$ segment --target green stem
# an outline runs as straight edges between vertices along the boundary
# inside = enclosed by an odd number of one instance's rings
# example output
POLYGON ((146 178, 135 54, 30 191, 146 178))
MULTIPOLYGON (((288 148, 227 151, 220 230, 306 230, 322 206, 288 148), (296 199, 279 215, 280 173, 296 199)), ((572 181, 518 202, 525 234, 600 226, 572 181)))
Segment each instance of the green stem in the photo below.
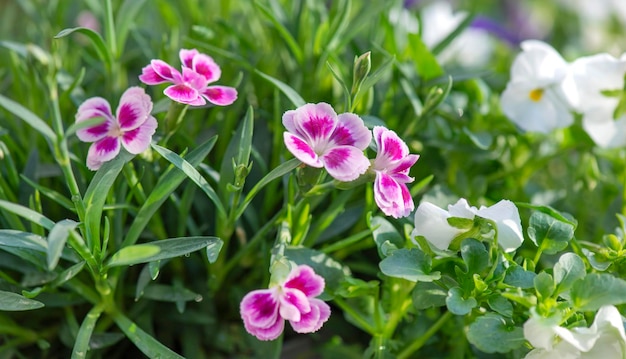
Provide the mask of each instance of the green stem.
POLYGON ((376 335, 376 328, 375 328, 357 312, 355 311, 353 307, 349 305, 341 298, 335 297, 333 300, 345 313, 351 316, 354 320, 356 322, 360 325, 362 329, 368 333, 373 336, 376 335))
POLYGON ((166 115, 165 122, 165 136, 159 145, 166 147, 167 143, 176 132, 180 126, 183 118, 189 106, 174 101, 171 102, 166 115))
POLYGON ((114 62, 117 57, 118 52, 117 47, 117 43, 115 29, 114 18, 112 4, 111 0, 105 0, 105 16, 106 14, 105 23, 106 38, 109 46, 109 50, 112 56, 114 56, 114 62))
POLYGON ((384 338, 391 338, 400 321, 404 316, 411 306, 413 302, 412 303, 412 298, 406 298, 399 308, 395 308, 387 320, 383 334, 384 338))
POLYGON ((451 312, 447 311, 421 336, 413 342, 401 352, 397 356, 398 359, 403 359, 411 357, 413 353, 420 349, 424 345, 428 339, 434 335, 452 316, 451 312))

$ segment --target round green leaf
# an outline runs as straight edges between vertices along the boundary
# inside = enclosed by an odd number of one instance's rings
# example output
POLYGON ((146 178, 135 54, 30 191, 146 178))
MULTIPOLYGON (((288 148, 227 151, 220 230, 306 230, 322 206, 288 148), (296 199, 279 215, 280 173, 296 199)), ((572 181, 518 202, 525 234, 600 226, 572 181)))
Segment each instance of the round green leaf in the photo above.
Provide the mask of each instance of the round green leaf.
POLYGON ((522 346, 525 341, 522 328, 514 326, 507 325, 503 318, 497 314, 489 313, 484 316, 480 317, 473 323, 469 327, 467 338, 469 342, 485 353, 506 353, 522 346))
POLYGON ((446 304, 448 308, 453 314, 460 315, 465 315, 471 312, 471 310, 477 306, 477 302, 475 298, 471 297, 466 299, 463 297, 463 293, 462 288, 456 287, 449 290, 446 299, 446 304))
POLYGON ((415 248, 408 249, 404 248, 392 252, 388 257, 387 257, 380 262, 379 266, 383 274, 391 277, 402 278, 414 282, 420 281, 425 282, 431 282, 440 279, 440 272, 431 272, 431 258, 419 249, 415 248))

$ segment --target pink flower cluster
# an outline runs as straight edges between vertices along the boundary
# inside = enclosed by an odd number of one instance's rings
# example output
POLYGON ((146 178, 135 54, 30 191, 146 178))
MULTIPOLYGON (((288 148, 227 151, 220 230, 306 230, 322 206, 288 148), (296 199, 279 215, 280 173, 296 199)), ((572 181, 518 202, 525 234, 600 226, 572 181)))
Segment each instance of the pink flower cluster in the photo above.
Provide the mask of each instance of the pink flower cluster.
MULTIPOLYGON (((123 93, 115 117, 112 112, 108 101, 100 97, 89 98, 79 106, 76 116, 77 123, 96 118, 103 118, 105 122, 77 130, 77 137, 84 142, 92 142, 87 155, 87 167, 92 170, 98 170, 103 163, 111 160, 118 155, 122 147, 131 154, 139 154, 148 148, 157 127, 157 121, 151 114, 153 102, 141 87, 131 87, 123 93)), ((179 55, 183 65, 182 74, 161 60, 152 60, 150 65, 146 66, 139 78, 144 84, 153 85, 169 82, 173 83, 163 92, 174 101, 195 106, 204 105, 207 101, 220 106, 232 104, 238 96, 235 88, 224 86, 207 86, 221 77, 221 69, 212 58, 195 50, 180 49, 179 55)))
POLYGON ((323 277, 316 274, 311 267, 303 264, 292 269, 285 281, 268 289, 256 290, 249 293, 243 298, 240 304, 240 313, 247 331, 260 340, 273 340, 279 337, 283 331, 285 320, 289 321, 295 332, 302 333, 311 333, 320 329, 330 316, 330 308, 324 301, 314 298, 323 292, 325 284, 323 277))
POLYGON ((385 214, 397 218, 408 216, 414 208, 414 203, 406 184, 415 180, 408 175, 411 167, 418 160, 419 156, 410 154, 407 145, 392 131, 380 126, 374 127, 373 132, 378 154, 371 163, 363 152, 371 142, 372 134, 357 114, 347 113, 337 115, 331 106, 325 103, 303 105, 295 110, 287 111, 283 116, 282 121, 287 130, 284 134, 284 141, 287 148, 297 159, 310 166, 318 168, 325 168, 329 175, 340 181, 353 181, 369 170, 375 173, 374 190, 376 204, 385 214))

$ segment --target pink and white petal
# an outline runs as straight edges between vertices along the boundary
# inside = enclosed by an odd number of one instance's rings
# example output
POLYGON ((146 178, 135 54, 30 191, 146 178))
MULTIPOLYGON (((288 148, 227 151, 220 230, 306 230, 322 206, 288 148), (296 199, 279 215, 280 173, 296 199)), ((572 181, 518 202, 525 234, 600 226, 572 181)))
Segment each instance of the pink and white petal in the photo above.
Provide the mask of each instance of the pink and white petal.
POLYGON ((292 270, 283 286, 286 288, 296 289, 302 292, 308 297, 315 297, 323 292, 325 285, 324 278, 316 274, 312 268, 306 265, 301 265, 292 270))
POLYGON ((174 101, 179 102, 185 104, 202 105, 207 102, 200 96, 198 91, 193 88, 183 84, 178 85, 173 85, 168 87, 164 90, 164 94, 174 101))
POLYGON ((150 116, 142 125, 135 129, 124 133, 122 137, 122 144, 127 151, 132 154, 138 154, 144 152, 150 145, 150 143, 158 125, 157 121, 154 117, 150 116))
POLYGON ((77 123, 91 118, 95 118, 100 117, 104 118, 104 122, 98 125, 93 126, 77 130, 76 134, 79 139, 84 142, 94 142, 99 140, 106 136, 114 122, 113 118, 107 116, 99 110, 90 109, 92 110, 85 110, 80 113, 80 120, 77 116, 77 123))
POLYGON ((399 160, 392 163, 390 167, 387 168, 387 172, 395 174, 402 174, 411 180, 406 181, 402 181, 402 183, 412 182, 413 178, 407 176, 411 167, 416 163, 419 158, 419 155, 410 154, 405 157, 399 160))
POLYGON ((331 142, 337 145, 350 145, 363 150, 368 147, 371 141, 372 137, 371 131, 365 126, 362 119, 354 113, 344 113, 337 116, 338 122, 336 127, 330 138, 331 142))
POLYGON ((373 131, 380 133, 374 137, 377 138, 377 158, 382 157, 386 158, 390 161, 394 161, 399 160, 409 155, 408 145, 393 131, 380 126, 376 126, 373 131))
POLYGON ((151 66, 154 71, 156 75, 165 80, 164 82, 176 82, 177 75, 180 78, 180 72, 170 65, 165 62, 161 60, 156 59, 151 61, 151 66))
POLYGON ((311 308, 310 312, 302 315, 301 320, 297 322, 293 321, 289 321, 291 325, 295 332, 302 333, 310 333, 315 332, 320 329, 325 322, 329 319, 331 313, 330 308, 327 303, 315 298, 310 299, 311 308))
POLYGON ((294 133, 302 138, 311 145, 313 149, 324 146, 328 143, 333 132, 337 124, 337 114, 329 104, 325 103, 320 103, 316 104, 306 104, 298 108, 294 114, 293 119, 293 123, 296 131, 294 133))
POLYGON ((405 184, 400 183, 400 185, 402 192, 402 196, 404 203, 404 211, 401 216, 404 217, 408 216, 414 209, 414 203, 412 197, 408 188, 405 184))
POLYGON ((240 314, 246 325, 258 328, 267 328, 275 324, 275 323, 279 317, 279 305, 278 294, 276 289, 263 289, 249 292, 242 300, 240 304, 240 314))
POLYGON ((382 172, 377 172, 375 181, 374 182, 374 198, 377 205, 386 215, 398 218, 405 216, 406 209, 405 211, 404 203, 405 203, 401 186, 390 176, 382 172))
POLYGON ((295 134, 298 131, 294 122, 294 117, 297 112, 297 110, 288 110, 283 114, 282 119, 282 124, 286 127, 287 131, 295 134))
POLYGON ((76 117, 76 122, 78 122, 91 118, 98 116, 106 117, 112 119, 113 116, 110 105, 106 99, 99 97, 93 97, 86 100, 78 107, 76 117), (101 114, 93 116, 93 112, 97 112, 101 114))
POLYGON ((209 83, 204 76, 198 73, 192 69, 184 67, 182 75, 182 83, 187 84, 198 91, 199 93, 203 91, 209 83))
POLYGON ((172 81, 172 79, 167 79, 163 77, 156 72, 151 64, 150 64, 142 68, 142 74, 138 77, 141 82, 148 85, 156 85, 172 81))
POLYGON ((282 333, 284 329, 284 325, 285 321, 281 317, 277 316, 275 321, 270 325, 266 327, 257 327, 253 326, 248 322, 244 318, 244 326, 247 331, 258 339, 263 341, 267 341, 277 339, 282 333))
POLYGON ((233 103, 237 98, 238 94, 236 89, 232 87, 224 86, 211 86, 207 88, 201 93, 206 97, 208 101, 216 105, 223 106, 229 105, 233 103))
POLYGON ((116 157, 119 153, 121 148, 119 139, 115 137, 104 137, 104 138, 96 142, 91 145, 88 151, 87 158, 87 167, 92 170, 97 170, 103 163, 111 160, 116 157))
POLYGON ((304 293, 297 289, 283 288, 283 292, 279 299, 280 305, 279 313, 283 319, 293 321, 299 321, 302 314, 307 313, 311 310, 309 299, 304 293))
POLYGON ((288 132, 284 132, 284 141, 285 145, 290 152, 298 159, 309 166, 318 168, 323 167, 323 163, 321 161, 319 157, 313 150, 310 145, 301 138, 293 134, 288 132))
POLYGON ((124 92, 120 100, 119 106, 117 110, 117 121, 122 131, 127 131, 135 129, 142 125, 148 118, 152 109, 152 102, 150 96, 146 94, 143 88, 139 87, 131 87, 124 92))
POLYGON ((370 165, 370 163, 361 150, 352 146, 338 146, 326 151, 321 157, 321 159, 327 172, 334 178, 340 181, 348 182, 356 179, 368 169, 370 165))
POLYGON ((193 66, 193 58, 200 53, 195 49, 181 49, 179 52, 179 56, 182 66, 190 68, 194 67, 193 66))
POLYGON ((217 81, 221 75, 221 69, 210 56, 203 54, 197 54, 193 59, 193 63, 192 67, 194 71, 204 76, 206 80, 210 83, 217 81))

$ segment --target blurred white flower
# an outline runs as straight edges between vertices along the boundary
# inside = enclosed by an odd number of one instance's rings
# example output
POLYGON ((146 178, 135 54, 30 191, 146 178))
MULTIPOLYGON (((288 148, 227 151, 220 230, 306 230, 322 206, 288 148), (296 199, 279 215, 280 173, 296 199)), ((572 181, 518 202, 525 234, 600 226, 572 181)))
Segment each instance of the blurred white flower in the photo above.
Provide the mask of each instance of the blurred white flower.
POLYGON ((504 113, 517 125, 523 130, 535 132, 548 133, 555 129, 567 127, 573 123, 573 117, 569 100, 572 96, 565 93, 564 81, 568 72, 568 65, 558 52, 549 45, 543 42, 535 40, 527 40, 521 43, 522 52, 516 57, 511 68, 511 77, 501 97, 501 106, 504 113))
POLYGON ((604 306, 598 311, 591 327, 578 327, 569 329, 558 326, 553 320, 537 317, 531 317, 524 325, 524 336, 535 348, 526 355, 525 359, 577 358, 583 359, 610 358, 623 358, 626 354, 626 336, 622 318, 615 306, 604 306), (556 338, 558 343, 553 344, 556 338))
POLYGON ((503 200, 489 207, 482 206, 478 209, 468 204, 467 200, 462 198, 454 204, 448 206, 448 212, 428 202, 421 202, 415 213, 415 226, 411 237, 422 236, 431 244, 439 250, 446 250, 455 238, 466 231, 452 226, 447 222, 449 217, 472 219, 477 216, 493 221, 496 227, 499 245, 507 252, 515 251, 523 242, 520 216, 516 206, 511 201, 503 200))

